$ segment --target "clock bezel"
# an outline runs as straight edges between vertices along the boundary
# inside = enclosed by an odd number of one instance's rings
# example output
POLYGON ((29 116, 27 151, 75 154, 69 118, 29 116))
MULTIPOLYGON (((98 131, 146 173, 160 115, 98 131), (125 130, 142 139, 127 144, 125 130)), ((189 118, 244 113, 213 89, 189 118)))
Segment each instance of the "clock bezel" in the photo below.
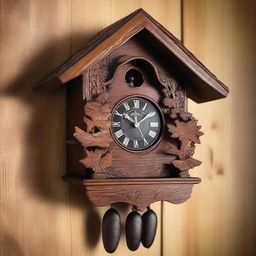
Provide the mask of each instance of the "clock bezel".
POLYGON ((164 134, 163 133, 165 125, 165 121, 163 112, 162 112, 161 108, 156 101, 149 97, 144 95, 139 94, 135 94, 123 98, 116 103, 113 108, 111 112, 111 125, 109 129, 112 137, 115 143, 121 148, 128 152, 138 154, 144 154, 149 152, 153 150, 158 146, 162 139, 164 134), (112 127, 112 120, 114 112, 119 105, 123 102, 133 98, 141 98, 148 101, 155 107, 158 112, 160 118, 161 124, 161 126, 159 134, 157 139, 152 145, 145 149, 135 150, 129 149, 124 146, 118 141, 113 132, 112 127))

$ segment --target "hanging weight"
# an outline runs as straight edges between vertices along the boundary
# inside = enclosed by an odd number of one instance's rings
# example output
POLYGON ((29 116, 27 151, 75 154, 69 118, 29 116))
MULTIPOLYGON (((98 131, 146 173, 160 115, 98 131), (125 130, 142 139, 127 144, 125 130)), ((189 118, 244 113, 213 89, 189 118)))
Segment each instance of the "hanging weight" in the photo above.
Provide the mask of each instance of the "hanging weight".
POLYGON ((141 241, 144 247, 148 248, 152 245, 156 234, 157 226, 157 216, 155 212, 151 209, 148 207, 147 211, 142 215, 143 228, 142 233, 141 241))
POLYGON ((105 250, 109 253, 113 253, 116 249, 118 245, 120 238, 121 223, 120 218, 118 211, 113 208, 109 208, 104 215, 102 223, 102 235, 103 243, 105 250))
POLYGON ((137 250, 139 246, 141 241, 142 229, 142 220, 141 216, 138 212, 133 210, 127 217, 126 222, 126 240, 128 248, 132 251, 133 251, 137 250))

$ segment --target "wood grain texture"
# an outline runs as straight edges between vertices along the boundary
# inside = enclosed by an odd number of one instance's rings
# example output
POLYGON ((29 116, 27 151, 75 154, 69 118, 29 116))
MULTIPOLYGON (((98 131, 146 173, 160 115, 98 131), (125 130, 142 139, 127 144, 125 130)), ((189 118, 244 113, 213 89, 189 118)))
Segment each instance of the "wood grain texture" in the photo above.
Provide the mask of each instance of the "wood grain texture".
POLYGON ((38 78, 48 72, 70 55, 70 1, 39 1, 29 0, 27 1, 0 1, 0 36, 1 40, 0 55, 1 62, 0 75, 0 142, 0 223, 0 256, 13 255, 17 256, 30 255, 44 256, 46 253, 50 255, 72 255, 70 234, 71 230, 70 221, 70 212, 68 187, 59 180, 65 171, 65 146, 63 142, 65 135, 65 96, 64 91, 47 95, 43 93, 39 95, 33 92, 32 87, 38 78))
POLYGON ((184 2, 184 44, 225 83, 230 86, 231 95, 227 99, 205 104, 196 105, 189 101, 189 110, 195 114, 204 128, 205 135, 202 139, 202 143, 198 148, 196 155, 202 160, 202 166, 198 168, 202 181, 199 186, 195 186, 191 199, 183 205, 175 206, 164 203, 164 242, 164 255, 193 256, 211 256, 215 255, 226 256, 238 256, 242 255, 251 256, 256 254, 255 240, 256 234, 256 225, 255 216, 256 212, 255 201, 256 188, 255 184, 256 176, 254 159, 256 150, 255 145, 255 131, 256 125, 254 112, 256 108, 255 71, 255 53, 254 49, 256 41, 255 32, 256 22, 255 17, 256 6, 254 1, 242 1, 238 0, 232 1, 203 1, 193 0, 184 2))
MULTIPOLYGON (((141 7, 147 11, 177 36, 180 32, 180 1, 176 0, 151 1, 145 0, 93 0, 89 1, 79 0, 24 0, 8 1, 0 0, 0 35, 1 41, 0 56, 1 60, 0 79, 1 92, 0 99, 0 200, 0 255, 28 256, 32 255, 41 256, 69 255, 82 256, 87 255, 106 256, 100 236, 100 222, 107 208, 96 208, 84 201, 84 194, 75 187, 70 187, 60 179, 65 172, 65 133, 66 121, 65 96, 64 91, 53 91, 50 95, 45 92, 36 93, 30 89, 40 79, 46 75, 79 49, 83 47, 84 43, 103 28, 141 7)), ((113 255, 131 255, 126 245, 123 226, 127 215, 131 209, 121 205, 115 206, 120 213, 122 224, 122 234, 118 248, 113 255)), ((155 241, 150 250, 140 247, 133 255, 160 255, 160 240, 161 228, 159 228, 156 235, 155 241)), ((151 206, 161 219, 160 202, 151 206)))
POLYGON ((136 210, 143 211, 151 204, 160 200, 169 202, 175 204, 179 204, 185 202, 191 195, 193 185, 200 183, 200 179, 195 177, 177 178, 145 178, 137 179, 133 178, 119 179, 83 179, 70 176, 64 176, 64 179, 79 185, 83 185, 87 196, 90 202, 97 206, 106 206, 121 202, 133 205, 136 210))

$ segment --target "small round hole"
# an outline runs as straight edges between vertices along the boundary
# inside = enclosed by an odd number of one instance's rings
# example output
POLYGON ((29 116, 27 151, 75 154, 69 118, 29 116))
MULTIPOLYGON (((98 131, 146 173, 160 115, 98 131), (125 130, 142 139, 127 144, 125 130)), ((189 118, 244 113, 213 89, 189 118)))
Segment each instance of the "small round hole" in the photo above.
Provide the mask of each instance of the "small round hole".
POLYGON ((142 85, 144 81, 142 76, 141 72, 135 69, 131 69, 126 73, 125 78, 125 80, 127 84, 131 87, 138 87, 142 85))

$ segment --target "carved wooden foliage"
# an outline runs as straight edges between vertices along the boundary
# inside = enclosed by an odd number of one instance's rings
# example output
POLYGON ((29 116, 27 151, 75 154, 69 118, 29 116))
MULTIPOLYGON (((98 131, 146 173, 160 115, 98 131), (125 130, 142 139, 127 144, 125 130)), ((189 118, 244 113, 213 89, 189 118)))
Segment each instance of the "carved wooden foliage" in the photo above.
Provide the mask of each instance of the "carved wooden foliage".
POLYGON ((184 103, 185 95, 180 91, 174 91, 167 88, 163 90, 165 97, 163 101, 165 108, 163 109, 164 113, 168 115, 172 121, 167 124, 168 130, 171 137, 179 141, 178 146, 171 145, 167 153, 175 155, 179 158, 170 163, 181 171, 186 171, 190 169, 200 165, 202 163, 192 157, 194 153, 196 143, 200 144, 200 137, 204 133, 200 131, 201 127, 197 125, 197 121, 192 114, 184 111, 184 103))
POLYGON ((191 157, 187 157, 189 158, 178 160, 173 160, 172 163, 176 168, 180 169, 180 171, 185 171, 193 168, 200 165, 201 163, 202 162, 191 157))
POLYGON ((103 95, 106 90, 107 85, 105 84, 109 79, 111 74, 110 70, 113 65, 121 56, 111 57, 109 56, 105 58, 100 62, 99 61, 99 65, 97 68, 93 68, 88 71, 88 82, 89 86, 86 87, 86 100, 91 100, 96 97, 103 95))
POLYGON ((110 126, 109 118, 111 114, 110 111, 109 107, 107 103, 103 104, 96 102, 89 101, 85 106, 84 109, 85 114, 84 121, 87 127, 87 131, 91 133, 93 133, 96 129, 106 131, 110 126))
POLYGON ((204 134, 200 131, 201 127, 202 126, 197 126, 197 120, 194 119, 186 122, 177 120, 175 120, 175 125, 171 124, 167 124, 168 130, 171 134, 171 137, 174 138, 178 138, 182 143, 187 144, 190 140, 191 142, 200 144, 200 139, 198 138, 204 134))
POLYGON ((96 173, 102 173, 103 170, 104 172, 104 169, 111 166, 112 162, 112 157, 111 153, 107 152, 107 150, 100 149, 97 149, 93 150, 85 150, 86 154, 86 157, 79 161, 83 164, 88 168, 90 168, 96 173))
POLYGON ((172 163, 176 168, 180 169, 180 171, 185 171, 200 165, 202 163, 201 162, 191 157, 194 153, 195 149, 195 145, 196 143, 200 144, 200 138, 203 134, 204 133, 200 131, 201 127, 202 126, 197 126, 197 120, 193 119, 187 121, 175 119, 174 124, 167 124, 168 130, 172 138, 177 138, 180 142, 180 146, 179 148, 171 149, 167 152, 171 154, 177 155, 179 159, 177 160, 173 160, 172 163))
POLYGON ((107 148, 109 147, 112 140, 109 134, 108 130, 98 131, 100 132, 92 133, 86 132, 78 127, 75 127, 75 133, 73 134, 76 139, 80 142, 82 146, 86 148, 88 147, 92 147, 107 148))
POLYGON ((106 177, 105 172, 105 168, 110 167, 112 163, 112 156, 109 151, 110 143, 113 142, 109 132, 111 111, 107 102, 108 100, 108 92, 103 92, 96 98, 92 101, 87 102, 84 107, 84 112, 85 114, 83 120, 86 126, 85 130, 80 129, 79 127, 75 127, 75 131, 74 136, 81 144, 85 149, 85 157, 79 161, 87 168, 90 168, 98 178, 106 177))

